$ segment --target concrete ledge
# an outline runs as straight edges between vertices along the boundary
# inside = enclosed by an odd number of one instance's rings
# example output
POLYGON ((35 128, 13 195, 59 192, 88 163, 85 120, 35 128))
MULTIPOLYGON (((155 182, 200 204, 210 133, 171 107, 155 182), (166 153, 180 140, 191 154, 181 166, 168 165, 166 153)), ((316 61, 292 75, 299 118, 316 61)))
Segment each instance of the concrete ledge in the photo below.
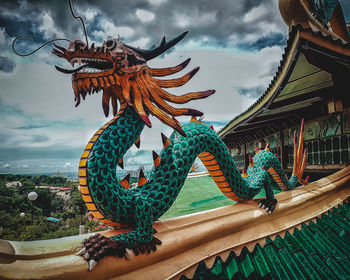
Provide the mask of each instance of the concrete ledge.
MULTIPOLYGON (((210 265, 214 260, 215 256, 221 255, 224 261, 232 249, 237 253, 245 246, 251 249, 258 243, 262 243, 269 236, 283 235, 286 231, 290 231, 329 211, 350 197, 350 166, 330 176, 305 186, 277 195, 278 204, 273 214, 268 215, 256 206, 258 199, 246 204, 241 203, 203 212, 158 222, 154 225, 157 231, 156 237, 162 240, 163 245, 159 246, 157 251, 148 255, 131 256, 130 260, 108 257, 100 261, 92 272, 88 272, 86 262, 80 257, 74 255, 80 246, 80 242, 89 235, 83 235, 50 240, 27 242, 0 241, 0 279, 137 279, 141 276, 145 279, 178 279, 182 274, 191 275, 198 263, 203 260, 210 265)), ((102 233, 108 236, 116 234, 116 230, 102 233)))

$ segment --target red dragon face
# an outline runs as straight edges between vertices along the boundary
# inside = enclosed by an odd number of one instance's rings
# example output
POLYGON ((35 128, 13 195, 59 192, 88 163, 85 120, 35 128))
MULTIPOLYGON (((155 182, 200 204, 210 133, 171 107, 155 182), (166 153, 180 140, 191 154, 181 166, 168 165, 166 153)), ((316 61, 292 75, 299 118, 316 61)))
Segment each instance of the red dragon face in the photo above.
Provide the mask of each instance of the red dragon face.
POLYGON ((55 44, 56 49, 51 50, 54 54, 67 60, 73 67, 78 64, 76 68, 70 70, 55 66, 58 71, 68 74, 72 74, 72 84, 75 96, 76 106, 80 105, 81 97, 85 99, 86 95, 103 90, 102 104, 105 115, 108 116, 110 101, 112 105, 114 115, 118 113, 118 103, 132 106, 148 127, 152 127, 148 115, 153 114, 164 123, 172 127, 180 133, 184 135, 181 125, 174 117, 183 115, 202 116, 201 112, 193 109, 172 107, 166 101, 179 104, 184 104, 191 100, 204 98, 214 93, 214 90, 189 93, 179 96, 171 94, 162 88, 178 87, 188 82, 199 69, 198 66, 182 77, 169 80, 153 78, 170 75, 178 72, 186 67, 190 59, 174 67, 154 69, 147 66, 146 62, 160 55, 180 41, 188 32, 184 32, 167 43, 164 37, 158 47, 146 50, 131 47, 123 43, 118 39, 109 39, 103 42, 101 46, 95 47, 93 43, 90 47, 81 41, 72 41, 67 49, 55 44))
POLYGON ((57 49, 53 49, 53 53, 58 56, 66 59, 73 67, 78 64, 77 68, 69 70, 56 66, 56 69, 61 72, 68 74, 72 74, 72 84, 76 100, 76 106, 78 106, 80 102, 80 95, 84 100, 86 95, 114 86, 121 86, 120 77, 125 75, 139 72, 142 67, 146 66, 146 60, 133 50, 127 47, 117 39, 108 39, 100 46, 95 48, 93 43, 89 48, 84 42, 77 40, 70 43, 68 49, 55 45, 57 49))

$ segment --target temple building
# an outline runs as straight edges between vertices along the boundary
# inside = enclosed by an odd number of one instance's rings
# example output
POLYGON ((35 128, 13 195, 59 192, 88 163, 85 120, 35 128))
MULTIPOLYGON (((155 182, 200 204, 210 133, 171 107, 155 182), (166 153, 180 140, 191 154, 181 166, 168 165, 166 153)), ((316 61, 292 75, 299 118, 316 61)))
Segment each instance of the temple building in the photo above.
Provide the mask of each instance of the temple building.
MULTIPOLYGON (((350 76, 350 46, 349 35, 340 4, 329 11, 330 7, 322 13, 318 10, 317 14, 330 15, 318 21, 310 15, 306 14, 304 8, 296 1, 280 1, 281 14, 290 31, 286 47, 276 74, 267 89, 253 105, 230 121, 218 134, 230 149, 233 157, 240 170, 248 166, 249 156, 254 156, 256 147, 263 148, 268 143, 272 152, 278 156, 282 163, 284 169, 288 172, 292 172, 293 156, 293 139, 294 131, 299 131, 301 120, 304 119, 304 146, 307 150, 307 165, 305 173, 316 179, 343 168, 349 163, 350 143, 349 127, 350 121, 350 102, 348 84, 348 80, 350 76), (294 2, 292 7, 287 6, 294 2)), ((311 10, 313 1, 300 1, 311 10)))

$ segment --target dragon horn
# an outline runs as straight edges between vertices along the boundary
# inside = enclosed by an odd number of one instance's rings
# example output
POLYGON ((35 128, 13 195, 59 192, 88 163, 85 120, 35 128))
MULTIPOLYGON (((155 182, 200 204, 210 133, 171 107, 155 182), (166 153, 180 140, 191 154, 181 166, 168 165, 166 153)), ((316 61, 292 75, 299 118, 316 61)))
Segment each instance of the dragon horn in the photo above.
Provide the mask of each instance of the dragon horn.
POLYGON ((147 183, 147 180, 142 169, 140 169, 138 184, 138 188, 139 187, 147 183))
POLYGON ((122 157, 118 163, 118 166, 122 169, 124 169, 124 162, 122 157))
POLYGON ((130 177, 130 173, 128 173, 124 178, 121 182, 120 180, 121 185, 125 188, 127 189, 131 186, 129 186, 130 177))
POLYGON ((140 148, 140 135, 137 140, 134 142, 136 143, 134 143, 137 148, 140 148))
POLYGON ((153 160, 154 162, 154 166, 156 167, 160 164, 161 160, 160 156, 154 151, 152 151, 153 160))
POLYGON ((162 133, 161 132, 162 141, 164 148, 167 148, 169 146, 170 142, 170 140, 162 133))
POLYGON ((194 116, 192 116, 190 122, 193 122, 198 123, 197 118, 194 116))
POLYGON ((131 46, 125 44, 125 46, 133 50, 141 56, 147 61, 152 59, 162 54, 175 45, 180 41, 187 35, 189 31, 185 31, 177 36, 171 40, 167 42, 166 41, 165 37, 163 37, 158 47, 152 48, 148 50, 141 49, 139 48, 135 48, 131 46))

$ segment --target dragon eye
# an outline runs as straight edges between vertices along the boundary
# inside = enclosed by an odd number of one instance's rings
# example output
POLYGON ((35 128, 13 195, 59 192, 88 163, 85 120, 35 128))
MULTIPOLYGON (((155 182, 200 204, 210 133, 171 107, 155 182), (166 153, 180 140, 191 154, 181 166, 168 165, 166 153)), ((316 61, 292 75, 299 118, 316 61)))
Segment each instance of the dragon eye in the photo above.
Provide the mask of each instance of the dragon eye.
POLYGON ((115 47, 115 41, 111 39, 108 39, 105 44, 109 50, 110 49, 111 49, 115 47))

